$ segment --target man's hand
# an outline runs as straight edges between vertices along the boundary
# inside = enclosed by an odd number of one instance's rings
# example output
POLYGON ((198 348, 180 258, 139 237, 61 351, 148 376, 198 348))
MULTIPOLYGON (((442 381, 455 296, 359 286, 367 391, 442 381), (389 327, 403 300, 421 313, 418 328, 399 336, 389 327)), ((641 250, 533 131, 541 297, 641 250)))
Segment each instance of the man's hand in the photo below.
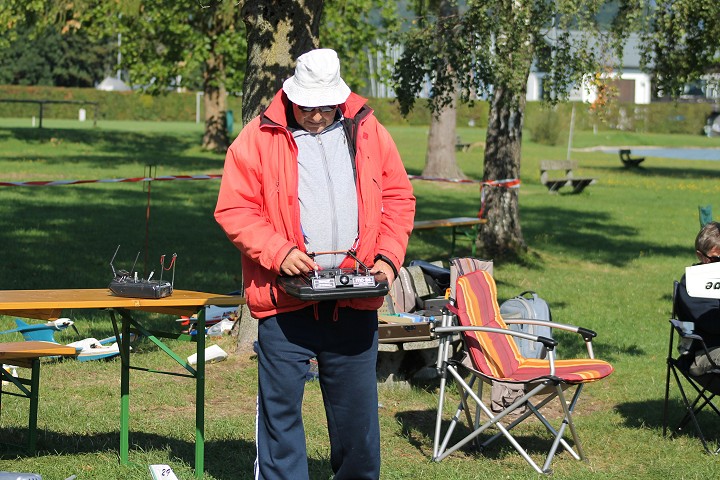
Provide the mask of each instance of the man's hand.
POLYGON ((292 276, 310 272, 310 271, 319 269, 319 267, 315 261, 305 253, 297 248, 293 248, 288 254, 280 266, 281 273, 292 276))
POLYGON ((382 281, 387 280, 389 286, 391 286, 395 278, 392 267, 386 262, 380 259, 374 265, 370 270, 369 273, 374 274, 376 281, 382 281))

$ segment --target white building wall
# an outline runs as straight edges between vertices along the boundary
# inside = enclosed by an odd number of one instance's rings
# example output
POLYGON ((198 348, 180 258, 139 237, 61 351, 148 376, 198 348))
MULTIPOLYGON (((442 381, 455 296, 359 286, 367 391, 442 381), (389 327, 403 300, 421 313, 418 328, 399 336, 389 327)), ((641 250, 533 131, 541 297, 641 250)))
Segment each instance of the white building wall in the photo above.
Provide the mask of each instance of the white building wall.
MULTIPOLYGON (((635 73, 623 73, 619 78, 625 80, 632 80, 635 82, 634 95, 636 104, 649 104, 651 101, 651 87, 650 78, 647 74, 633 72, 635 73)), ((545 74, 538 72, 532 72, 529 76, 527 83, 527 89, 526 100, 531 101, 538 101, 542 100, 542 84, 545 74)), ((587 81, 581 88, 574 88, 569 91, 568 101, 580 101, 588 103, 594 102, 597 98, 597 93, 587 81)))
POLYGON ((537 101, 541 100, 541 86, 542 78, 537 74, 533 72, 528 76, 527 86, 526 101, 537 101))
MULTIPOLYGON (((649 75, 638 72, 624 72, 619 76, 614 75, 609 78, 616 78, 624 80, 630 80, 634 81, 634 104, 647 104, 651 103, 651 80, 649 75)), ((591 103, 597 101, 597 91, 591 87, 589 82, 585 81, 582 89, 575 90, 575 94, 579 97, 578 99, 584 102, 591 103)), ((609 77, 603 74, 604 79, 609 77)))

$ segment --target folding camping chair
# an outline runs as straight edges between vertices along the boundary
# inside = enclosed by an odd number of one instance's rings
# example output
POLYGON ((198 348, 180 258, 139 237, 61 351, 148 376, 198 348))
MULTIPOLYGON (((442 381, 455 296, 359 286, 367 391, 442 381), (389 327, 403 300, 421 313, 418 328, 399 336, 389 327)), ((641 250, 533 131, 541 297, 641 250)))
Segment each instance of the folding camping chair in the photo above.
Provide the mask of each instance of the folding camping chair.
POLYGON ((673 291, 673 306, 670 321, 670 336, 667 360, 667 366, 665 396, 663 419, 663 437, 667 434, 669 427, 669 400, 671 376, 671 371, 680 393, 685 412, 683 418, 671 432, 671 436, 682 432, 689 422, 692 422, 705 450, 711 454, 720 454, 720 445, 713 451, 709 446, 703 433, 697 416, 706 406, 720 416, 719 403, 716 397, 720 392, 720 367, 712 361, 702 336, 693 333, 694 326, 692 322, 679 321, 677 314, 677 303, 679 283, 675 280, 673 291), (714 367, 709 373, 698 376, 692 375, 689 370, 694 360, 694 352, 698 349, 704 349, 711 363, 714 367), (677 357, 672 353, 675 342, 675 334, 678 334, 677 357), (689 395, 696 395, 692 402, 689 395))
MULTIPOLYGON (((591 340, 597 335, 591 330, 554 322, 550 326, 580 334, 586 344, 589 358, 556 360, 554 351, 557 341, 510 330, 500 315, 495 282, 489 272, 479 270, 460 277, 456 287, 456 305, 449 307, 453 313, 444 316, 441 324, 435 331, 440 340, 437 366, 441 379, 433 451, 433 461, 440 461, 472 440, 480 450, 504 435, 523 458, 539 473, 551 473, 550 464, 560 446, 577 459, 584 459, 584 454, 573 422, 572 415, 584 384, 604 378, 614 370, 609 363, 594 359, 591 340), (511 434, 511 430, 533 414, 555 438, 541 469, 511 434), (499 413, 494 413, 483 399, 483 385, 494 381, 510 382, 523 385, 525 394, 499 413), (443 415, 447 395, 446 388, 450 377, 456 381, 462 394, 459 406, 442 436, 443 415), (547 359, 527 359, 521 356, 515 343, 510 336, 514 336, 540 342, 548 348, 547 359), (455 332, 462 332, 466 352, 470 363, 449 358, 448 341, 455 332), (562 408, 562 419, 556 429, 540 410, 557 397, 562 408), (472 432, 449 447, 450 440, 463 412, 472 432), (480 444, 478 436, 493 426, 500 431, 480 444), (523 406, 528 409, 507 425, 501 422, 506 417, 521 412, 523 406), (571 432, 575 449, 563 437, 568 426, 571 432), (570 403, 566 401, 564 391, 573 386, 574 390, 570 403), (488 417, 482 422, 483 413, 488 417)), ((537 320, 511 320, 507 323, 537 323, 537 320)))

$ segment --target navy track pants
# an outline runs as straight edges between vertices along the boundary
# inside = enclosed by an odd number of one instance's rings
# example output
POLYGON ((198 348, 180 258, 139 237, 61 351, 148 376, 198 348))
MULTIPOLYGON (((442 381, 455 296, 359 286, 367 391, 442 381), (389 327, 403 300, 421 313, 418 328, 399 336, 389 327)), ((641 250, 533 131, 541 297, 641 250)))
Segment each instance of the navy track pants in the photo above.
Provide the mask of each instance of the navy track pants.
POLYGON ((380 472, 380 450, 376 370, 377 350, 377 312, 337 307, 335 302, 322 302, 316 306, 281 314, 260 320, 258 330, 258 398, 256 478, 266 480, 300 480, 309 478, 305 434, 302 419, 302 402, 306 378, 313 356, 318 360, 319 379, 325 407, 331 448, 331 463, 335 480, 379 479, 380 472))

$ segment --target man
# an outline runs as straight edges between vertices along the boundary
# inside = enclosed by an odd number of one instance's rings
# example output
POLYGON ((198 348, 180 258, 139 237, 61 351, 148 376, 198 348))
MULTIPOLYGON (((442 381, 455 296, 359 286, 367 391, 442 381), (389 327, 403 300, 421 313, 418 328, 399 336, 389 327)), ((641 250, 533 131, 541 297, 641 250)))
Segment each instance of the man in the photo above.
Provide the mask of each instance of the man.
POLYGON ((407 175, 393 140, 366 105, 366 99, 352 93, 341 77, 338 56, 332 49, 317 49, 298 57, 294 75, 286 80, 265 111, 246 126, 228 150, 215 216, 231 241, 242 253, 243 286, 251 313, 258 319, 258 398, 256 479, 308 479, 307 458, 301 410, 305 379, 312 357, 317 359, 331 445, 331 464, 335 479, 378 479, 380 470, 379 431, 376 377, 377 338, 377 310, 384 299, 377 297, 318 302, 301 301, 278 288, 277 276, 307 273, 311 270, 354 266, 355 260, 344 253, 312 256, 308 252, 343 252, 351 250, 379 281, 386 280, 391 284, 403 262, 408 239, 413 225, 415 201, 407 175))
MULTIPOLYGON (((699 376, 710 371, 713 367, 710 358, 714 361, 716 365, 720 365, 720 300, 707 298, 691 297, 687 293, 685 276, 683 275, 677 292, 676 311, 679 320, 694 323, 694 332, 702 337, 708 349, 709 357, 699 345, 693 345, 695 352, 694 360, 689 370, 692 375, 699 376)), ((708 222, 700 231, 695 240, 696 255, 701 264, 713 263, 720 261, 720 222, 708 222)))

